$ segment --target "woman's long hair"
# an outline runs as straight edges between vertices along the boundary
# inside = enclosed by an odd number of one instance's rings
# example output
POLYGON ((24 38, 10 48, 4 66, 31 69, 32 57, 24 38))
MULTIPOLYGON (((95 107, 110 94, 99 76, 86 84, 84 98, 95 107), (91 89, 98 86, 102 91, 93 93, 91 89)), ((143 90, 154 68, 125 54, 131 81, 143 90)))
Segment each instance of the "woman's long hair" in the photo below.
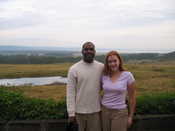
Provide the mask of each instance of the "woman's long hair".
POLYGON ((105 63, 103 73, 104 75, 111 76, 112 75, 112 71, 110 69, 108 65, 108 60, 109 56, 110 56, 114 55, 118 57, 119 61, 119 71, 124 71, 123 65, 123 61, 121 57, 117 51, 111 51, 108 53, 107 54, 105 58, 105 63))

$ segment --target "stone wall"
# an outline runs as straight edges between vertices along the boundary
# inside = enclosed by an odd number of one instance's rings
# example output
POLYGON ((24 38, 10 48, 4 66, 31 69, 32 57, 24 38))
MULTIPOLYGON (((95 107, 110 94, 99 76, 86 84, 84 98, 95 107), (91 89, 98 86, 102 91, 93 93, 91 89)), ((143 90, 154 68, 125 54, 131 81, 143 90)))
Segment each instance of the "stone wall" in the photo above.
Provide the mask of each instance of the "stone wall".
MULTIPOLYGON (((0 131, 68 131, 68 127, 67 120, 65 119, 63 120, 34 120, 8 121, 0 121, 0 131)), ((135 117, 133 126, 127 131, 175 131, 175 115, 153 115, 151 116, 137 116, 135 117)), ((71 131, 77 131, 77 125, 71 125, 72 128, 71 131)))

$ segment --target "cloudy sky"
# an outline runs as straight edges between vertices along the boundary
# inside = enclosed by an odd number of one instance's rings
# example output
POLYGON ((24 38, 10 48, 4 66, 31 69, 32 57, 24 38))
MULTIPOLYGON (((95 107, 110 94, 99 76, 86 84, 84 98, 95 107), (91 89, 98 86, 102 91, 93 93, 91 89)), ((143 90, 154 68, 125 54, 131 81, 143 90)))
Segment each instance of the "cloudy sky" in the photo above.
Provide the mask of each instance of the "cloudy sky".
POLYGON ((14 45, 37 46, 51 46, 74 47, 79 47, 84 41, 91 41, 95 43, 98 48, 132 49, 147 50, 175 50, 175 0, 66 0, 68 1, 62 0, 0 0, 0 45, 14 45))

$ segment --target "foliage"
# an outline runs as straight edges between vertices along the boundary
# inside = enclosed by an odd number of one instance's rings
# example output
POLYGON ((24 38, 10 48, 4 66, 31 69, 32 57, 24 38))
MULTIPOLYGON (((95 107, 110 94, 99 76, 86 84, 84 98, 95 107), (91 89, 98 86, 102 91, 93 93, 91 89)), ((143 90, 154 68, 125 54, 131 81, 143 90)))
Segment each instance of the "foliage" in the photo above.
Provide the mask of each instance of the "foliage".
MULTIPOLYGON (((19 93, 10 91, 4 88, 0 88, 0 120, 28 120, 33 119, 31 120, 50 119, 58 119, 65 118, 66 116, 66 107, 65 100, 64 100, 57 102, 50 99, 51 100, 45 100, 33 98, 28 98, 19 93)), ((147 94, 142 96, 138 96, 137 99, 137 108, 136 113, 139 114, 174 114, 175 108, 175 93, 161 93, 159 94, 147 94)))
POLYGON ((62 56, 63 57, 49 56, 45 56, 31 55, 27 56, 29 55, 0 55, 0 64, 48 64, 63 63, 72 62, 76 62, 82 58, 79 57, 75 57, 77 58, 66 56, 68 57, 62 56))
POLYGON ((142 96, 138 96, 137 101, 137 105, 136 110, 137 108, 137 114, 174 114, 175 112, 175 92, 168 93, 164 92, 165 93, 153 93, 145 94, 142 96))
POLYGON ((51 100, 45 100, 33 98, 27 98, 22 95, 22 94, 15 92, 10 91, 3 88, 0 88, 0 119, 3 120, 26 120, 33 119, 37 120, 44 119, 57 119, 64 118, 66 113, 65 106, 65 101, 63 101, 57 102, 50 99, 51 100))
MULTIPOLYGON (((47 64, 64 63, 70 62, 73 63, 79 61, 81 58, 81 56, 78 56, 76 57, 72 55, 74 54, 70 55, 73 52, 54 52, 52 53, 47 53, 44 55, 40 55, 40 53, 33 53, 33 55, 30 54, 30 55, 23 53, 25 54, 4 55, 0 54, 0 64, 47 64), (67 54, 69 55, 66 55, 67 54)), ((121 55, 125 62, 126 61, 137 60, 156 61, 154 60, 160 61, 175 60, 174 58, 175 56, 175 52, 171 52, 166 54, 152 53, 139 53, 125 54, 121 54, 121 55)), ((105 55, 98 55, 97 54, 96 59, 102 62, 104 61, 104 59, 105 55)))

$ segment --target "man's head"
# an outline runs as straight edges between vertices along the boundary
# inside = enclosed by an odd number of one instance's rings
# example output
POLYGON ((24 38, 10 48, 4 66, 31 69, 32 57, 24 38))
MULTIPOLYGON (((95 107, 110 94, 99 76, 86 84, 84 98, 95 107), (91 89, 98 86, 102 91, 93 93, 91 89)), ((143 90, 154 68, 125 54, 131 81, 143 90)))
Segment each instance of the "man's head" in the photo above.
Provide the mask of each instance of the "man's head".
POLYGON ((95 49, 95 45, 91 42, 85 42, 82 47, 82 50, 83 60, 88 63, 92 63, 94 59, 95 55, 95 51, 96 53, 95 49))

